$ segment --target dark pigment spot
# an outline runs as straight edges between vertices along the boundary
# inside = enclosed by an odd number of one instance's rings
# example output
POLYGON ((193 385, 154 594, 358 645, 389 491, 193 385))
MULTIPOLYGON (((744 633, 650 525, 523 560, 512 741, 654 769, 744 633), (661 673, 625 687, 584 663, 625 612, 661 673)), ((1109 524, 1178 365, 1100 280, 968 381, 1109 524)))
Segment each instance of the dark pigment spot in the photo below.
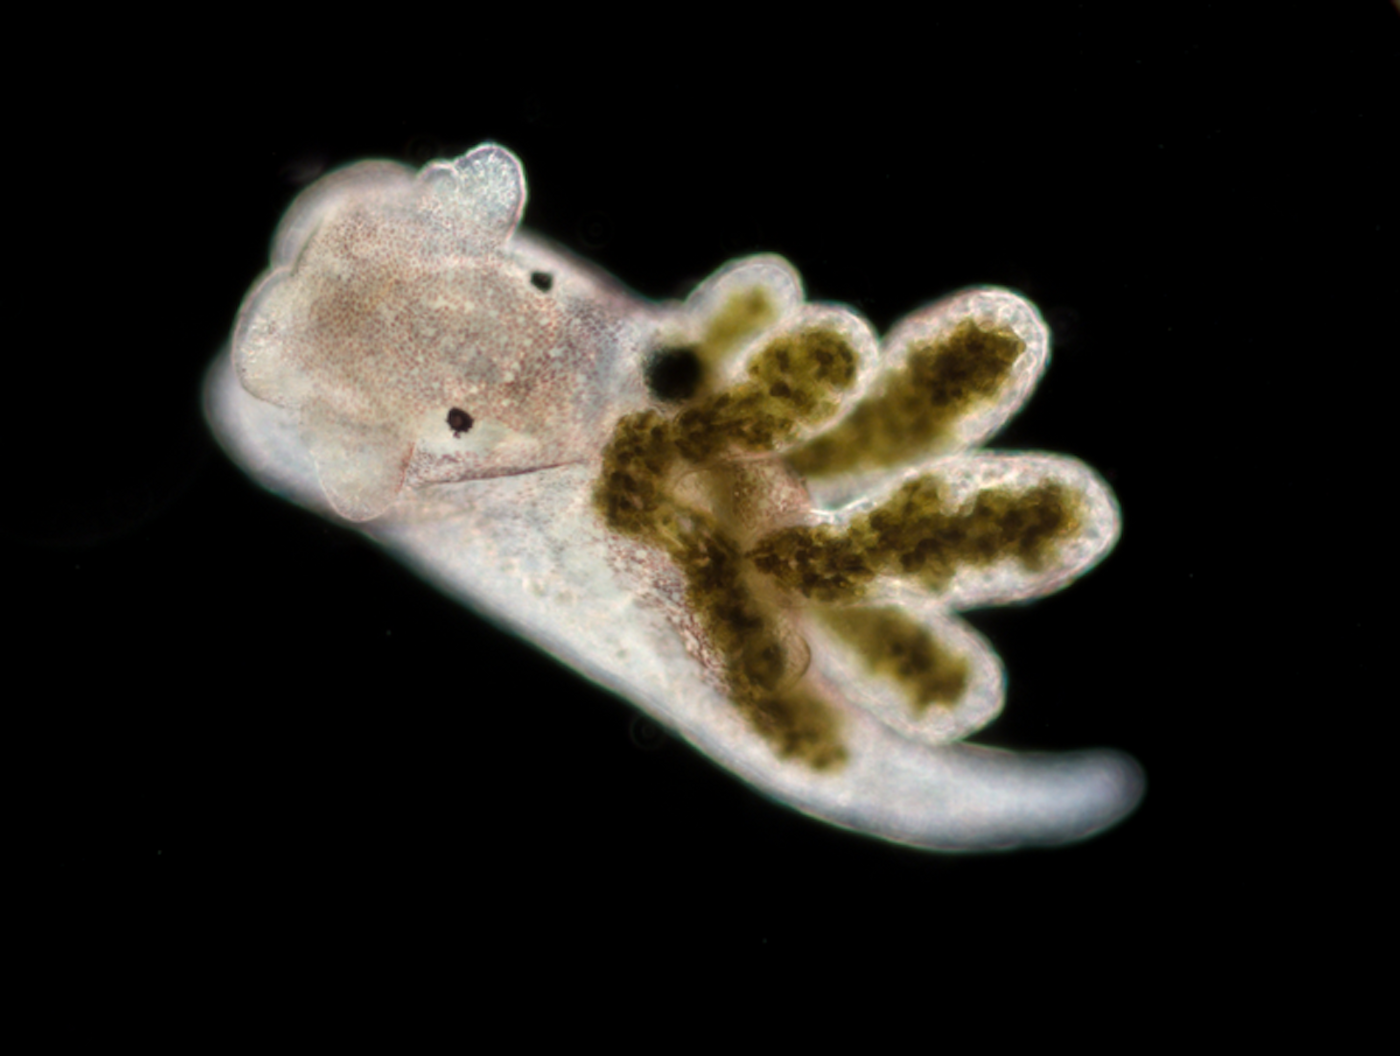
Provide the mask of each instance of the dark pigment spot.
POLYGON ((466 411, 454 407, 448 413, 446 422, 453 431, 455 438, 470 430, 473 424, 473 419, 466 411))
POLYGON ((698 390, 702 376, 702 364, 694 348, 686 347, 660 348, 650 356, 645 365, 645 378, 648 389, 652 396, 660 401, 669 403, 680 402, 691 398, 698 390))

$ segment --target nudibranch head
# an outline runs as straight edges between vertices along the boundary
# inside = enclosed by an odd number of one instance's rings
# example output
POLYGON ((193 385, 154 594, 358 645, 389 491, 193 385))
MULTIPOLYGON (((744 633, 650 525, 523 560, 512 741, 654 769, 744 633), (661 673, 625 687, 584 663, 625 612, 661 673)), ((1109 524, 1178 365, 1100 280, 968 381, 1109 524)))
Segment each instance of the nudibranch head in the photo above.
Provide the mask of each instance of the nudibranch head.
POLYGON ((535 270, 505 250, 524 206, 525 190, 518 160, 492 145, 411 176, 401 170, 369 165, 329 179, 301 199, 279 234, 275 268, 246 302, 235 330, 234 358, 240 379, 250 394, 296 411, 326 493, 339 513, 351 520, 369 520, 391 507, 405 487, 514 474, 583 457, 595 439, 599 401, 589 382, 604 344, 562 306, 549 272, 535 270))

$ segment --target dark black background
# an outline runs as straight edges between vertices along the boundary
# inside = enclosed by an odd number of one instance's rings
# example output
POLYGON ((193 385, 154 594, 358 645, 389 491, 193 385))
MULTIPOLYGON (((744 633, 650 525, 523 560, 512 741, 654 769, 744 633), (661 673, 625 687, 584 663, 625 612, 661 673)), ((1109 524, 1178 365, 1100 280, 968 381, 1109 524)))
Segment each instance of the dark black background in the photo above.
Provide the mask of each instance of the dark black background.
POLYGON ((1149 11, 1081 4, 1043 13, 926 14, 913 23, 872 15, 761 30, 717 16, 691 26, 533 24, 458 37, 417 27, 294 45, 269 30, 228 51, 152 54, 98 76, 82 107, 38 122, 17 167, 30 191, 11 208, 42 233, 26 245, 40 276, 12 307, 33 324, 11 398, 6 537, 17 711, 35 722, 11 747, 38 771, 17 809, 99 874, 136 875, 180 906, 224 899, 353 906, 367 925, 398 918, 459 943, 486 926, 530 933, 578 920, 671 943, 753 948, 893 937, 915 949, 971 928, 1094 934, 1112 954, 1201 927, 1228 946, 1269 941, 1296 877, 1341 836, 1336 782, 1317 773, 1372 722, 1356 705, 1381 629, 1360 605, 1376 585, 1342 570, 1368 541, 1366 402, 1396 352, 1395 93, 1400 17, 1390 5, 1275 5, 1255 19, 1190 2, 1149 11), (420 164, 488 139, 522 158, 531 194, 524 221, 654 298, 678 296, 731 257, 773 250, 799 267, 812 297, 852 303, 881 330, 924 302, 970 283, 1008 284, 1039 304, 1056 333, 1051 366, 1036 395, 993 446, 1069 452, 1101 470, 1121 499, 1125 535, 1106 563, 1060 596, 970 617, 997 645, 1010 675, 1006 713, 978 740, 1014 748, 1121 747, 1145 764, 1150 788, 1141 809, 1116 829, 1072 848, 975 857, 929 855, 844 833, 766 801, 614 699, 434 593, 357 536, 263 494, 220 455, 200 418, 199 387, 289 201, 319 173, 370 155, 420 164))

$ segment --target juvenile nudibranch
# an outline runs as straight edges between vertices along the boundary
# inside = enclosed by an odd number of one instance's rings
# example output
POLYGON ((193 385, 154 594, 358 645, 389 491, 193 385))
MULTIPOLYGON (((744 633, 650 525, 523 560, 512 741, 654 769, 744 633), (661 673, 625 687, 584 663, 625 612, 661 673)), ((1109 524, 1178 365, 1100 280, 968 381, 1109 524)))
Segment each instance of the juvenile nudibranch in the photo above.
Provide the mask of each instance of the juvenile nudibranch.
POLYGON ((962 743, 1000 712, 1005 679, 998 657, 956 611, 1048 594, 1087 570, 1114 545, 1120 522, 1110 489, 1091 469, 1066 456, 976 450, 1027 398, 1049 359, 1049 333, 1034 306, 1003 288, 969 288, 907 316, 882 342, 850 307, 806 302, 798 273, 780 256, 754 256, 725 265, 681 303, 651 303, 518 226, 526 191, 518 159, 489 143, 416 173, 388 162, 365 162, 325 177, 299 195, 275 234, 271 266, 243 302, 231 347, 209 370, 207 415, 224 448, 259 483, 323 515, 352 523, 460 600, 622 695, 766 794, 832 823, 895 841, 939 849, 984 849, 1079 839, 1121 819, 1141 798, 1143 775, 1131 758, 1111 750, 1021 755, 962 743))

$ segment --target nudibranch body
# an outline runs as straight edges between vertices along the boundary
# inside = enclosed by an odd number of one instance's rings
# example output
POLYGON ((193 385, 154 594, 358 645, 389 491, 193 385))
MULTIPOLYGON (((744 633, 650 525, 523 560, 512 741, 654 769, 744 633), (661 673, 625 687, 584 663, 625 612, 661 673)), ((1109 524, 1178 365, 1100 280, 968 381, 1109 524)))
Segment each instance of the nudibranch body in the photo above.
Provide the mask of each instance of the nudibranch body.
POLYGON ((519 161, 490 143, 416 173, 386 162, 362 163, 326 177, 299 195, 275 236, 271 267, 244 301, 231 346, 209 372, 208 417, 226 450, 261 484, 329 517, 352 522, 443 589, 630 700, 760 790, 813 816, 894 841, 941 849, 982 849, 1079 839, 1120 819, 1141 797, 1143 777, 1132 759, 1110 750, 1021 755, 963 743, 1001 710, 1005 678, 996 654, 956 611, 1047 594, 1085 571, 1113 546, 1120 524, 1112 493, 1091 469, 1065 456, 976 450, 1028 396, 1049 358, 1048 331, 1032 304, 1002 288, 969 288, 906 317, 881 341, 851 308, 806 302, 797 271, 776 255, 730 262, 680 303, 653 304, 517 226, 526 195, 519 161))

